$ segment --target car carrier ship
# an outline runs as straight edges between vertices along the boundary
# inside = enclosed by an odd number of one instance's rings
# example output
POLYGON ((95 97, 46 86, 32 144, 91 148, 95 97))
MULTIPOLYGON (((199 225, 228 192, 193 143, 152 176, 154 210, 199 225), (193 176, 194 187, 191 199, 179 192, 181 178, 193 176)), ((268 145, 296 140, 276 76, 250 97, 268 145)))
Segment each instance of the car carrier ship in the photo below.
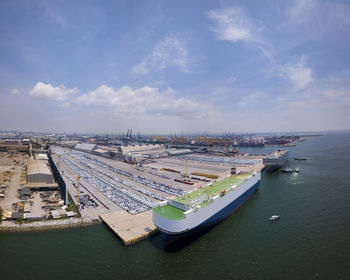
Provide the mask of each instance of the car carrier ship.
POLYGON ((267 155, 263 158, 263 163, 266 167, 267 172, 272 172, 277 170, 285 165, 288 160, 288 150, 281 150, 279 149, 267 155))
POLYGON ((161 232, 164 237, 165 244, 167 244, 204 229, 211 227, 220 222, 229 216, 255 193, 261 180, 261 172, 246 173, 242 173, 231 174, 231 175, 219 181, 207 185, 207 186, 185 194, 175 199, 160 202, 158 206, 153 209, 153 221, 155 225, 161 232))

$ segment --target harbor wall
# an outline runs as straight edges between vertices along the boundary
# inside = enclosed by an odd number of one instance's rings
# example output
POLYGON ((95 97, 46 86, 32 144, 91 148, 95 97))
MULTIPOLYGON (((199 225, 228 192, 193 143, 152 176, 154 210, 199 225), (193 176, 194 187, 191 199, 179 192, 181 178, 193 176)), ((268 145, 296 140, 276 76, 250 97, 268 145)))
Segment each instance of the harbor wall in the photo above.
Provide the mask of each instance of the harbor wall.
POLYGON ((9 221, 4 221, 0 223, 0 232, 16 232, 37 231, 41 231, 54 230, 70 228, 81 227, 102 223, 102 221, 98 218, 68 218, 70 219, 54 220, 41 221, 29 222, 23 222, 21 223, 9 221))
POLYGON ((65 204, 67 205, 67 203, 69 204, 68 196, 67 191, 66 184, 63 179, 61 175, 52 158, 50 153, 48 153, 49 163, 55 180, 58 184, 60 193, 62 198, 63 199, 65 204))

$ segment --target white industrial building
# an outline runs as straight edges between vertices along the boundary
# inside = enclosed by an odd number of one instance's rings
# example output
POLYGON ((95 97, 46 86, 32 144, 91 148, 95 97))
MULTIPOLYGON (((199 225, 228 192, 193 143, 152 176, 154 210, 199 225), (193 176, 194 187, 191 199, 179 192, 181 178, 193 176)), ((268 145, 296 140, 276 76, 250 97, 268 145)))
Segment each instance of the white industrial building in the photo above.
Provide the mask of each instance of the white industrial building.
POLYGON ((86 152, 91 152, 95 150, 96 148, 97 150, 97 145, 95 144, 84 143, 80 143, 76 145, 75 144, 75 149, 80 150, 86 152))

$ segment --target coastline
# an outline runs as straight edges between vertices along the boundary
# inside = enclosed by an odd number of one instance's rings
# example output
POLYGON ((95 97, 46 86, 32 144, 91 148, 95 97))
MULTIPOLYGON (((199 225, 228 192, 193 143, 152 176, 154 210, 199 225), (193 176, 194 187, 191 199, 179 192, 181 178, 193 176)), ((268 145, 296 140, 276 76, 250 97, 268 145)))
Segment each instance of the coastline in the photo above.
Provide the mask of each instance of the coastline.
POLYGON ((71 218, 67 219, 58 220, 42 221, 35 221, 27 223, 17 223, 10 221, 2 221, 0 224, 0 232, 17 232, 38 231, 42 231, 57 230, 70 228, 83 227, 96 224, 102 223, 102 220, 98 218, 71 218))

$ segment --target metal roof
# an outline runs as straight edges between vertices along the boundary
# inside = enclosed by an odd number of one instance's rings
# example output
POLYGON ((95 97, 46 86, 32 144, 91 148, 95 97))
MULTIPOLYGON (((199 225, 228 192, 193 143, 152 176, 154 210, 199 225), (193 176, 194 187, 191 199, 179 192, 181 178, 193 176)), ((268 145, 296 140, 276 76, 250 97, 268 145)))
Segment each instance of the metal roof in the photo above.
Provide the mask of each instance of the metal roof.
POLYGON ((175 150, 171 150, 167 151, 169 155, 177 155, 186 154, 193 153, 193 151, 189 149, 177 149, 175 150))
POLYGON ((36 174, 47 174, 51 175, 52 174, 49 168, 45 163, 44 161, 40 160, 28 160, 27 170, 27 174, 29 175, 36 174))
POLYGON ((30 195, 31 193, 31 192, 30 188, 24 187, 21 192, 22 192, 23 195, 30 195))
POLYGON ((66 210, 62 209, 57 209, 59 210, 52 210, 51 212, 53 217, 64 216, 68 215, 67 214, 66 210))
POLYGON ((13 212, 11 218, 14 219, 23 219, 23 213, 19 212, 13 212))
POLYGON ((41 213, 25 213, 24 215, 24 219, 41 219, 42 215, 41 213))
POLYGON ((91 151, 95 149, 96 148, 96 144, 82 143, 78 144, 75 147, 75 149, 85 150, 87 151, 91 151))
POLYGON ((94 151, 94 152, 99 153, 109 153, 110 151, 102 149, 97 149, 95 150, 94 151))
POLYGON ((36 154, 36 159, 44 160, 48 160, 48 156, 45 154, 36 154))
POLYGON ((123 146, 119 147, 121 150, 123 154, 125 154, 131 152, 131 153, 136 152, 140 153, 141 152, 150 151, 162 148, 164 148, 164 145, 158 144, 147 144, 145 145, 135 145, 123 146))

